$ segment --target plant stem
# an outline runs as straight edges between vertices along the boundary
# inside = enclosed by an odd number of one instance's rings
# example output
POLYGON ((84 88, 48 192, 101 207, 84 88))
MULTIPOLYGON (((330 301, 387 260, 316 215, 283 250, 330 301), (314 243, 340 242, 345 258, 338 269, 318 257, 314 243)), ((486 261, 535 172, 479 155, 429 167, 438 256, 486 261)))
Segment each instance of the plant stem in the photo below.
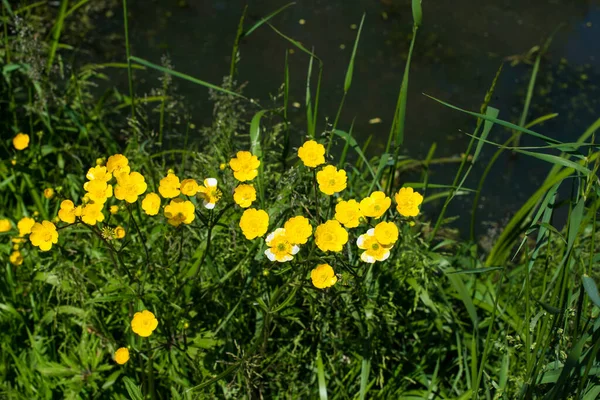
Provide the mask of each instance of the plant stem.
POLYGON ((124 31, 126 46, 126 52, 128 71, 128 79, 130 96, 131 106, 131 118, 135 118, 135 100, 133 87, 133 83, 131 61, 130 46, 128 26, 127 0, 123 0, 124 31))

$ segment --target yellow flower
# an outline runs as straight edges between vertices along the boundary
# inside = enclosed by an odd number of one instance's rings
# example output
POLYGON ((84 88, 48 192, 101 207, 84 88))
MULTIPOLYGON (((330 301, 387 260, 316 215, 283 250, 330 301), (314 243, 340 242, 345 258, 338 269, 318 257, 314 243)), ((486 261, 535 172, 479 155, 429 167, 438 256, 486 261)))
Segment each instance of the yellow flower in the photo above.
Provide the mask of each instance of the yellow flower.
POLYGON ((164 209, 164 214, 169 224, 176 227, 183 223, 186 224, 190 224, 195 218, 195 208, 193 204, 189 201, 185 201, 180 198, 176 198, 171 201, 164 209))
POLYGON ((129 162, 127 158, 121 154, 116 154, 109 157, 106 163, 107 173, 111 173, 115 176, 121 173, 130 173, 130 168, 128 165, 129 162))
POLYGON ((332 267, 328 264, 319 264, 316 268, 311 271, 311 279, 314 286, 320 289, 324 289, 333 286, 337 282, 337 278, 332 267))
POLYGON ((357 240, 357 244, 359 248, 365 250, 361 255, 361 260, 368 263, 373 263, 376 261, 383 261, 387 259, 390 254, 390 249, 394 246, 389 244, 389 246, 381 244, 377 239, 375 235, 375 229, 371 228, 367 232, 366 234, 360 235, 357 240))
POLYGON ((24 236, 31 233, 31 230, 35 223, 34 218, 24 217, 18 222, 17 226, 19 230, 19 234, 20 236, 24 236))
POLYGON ((315 231, 315 242, 318 248, 323 251, 331 251, 338 252, 342 251, 343 247, 348 242, 348 232, 342 227, 338 221, 333 220, 329 220, 317 227, 315 231))
POLYGON ((265 254, 270 261, 286 262, 292 260, 294 255, 299 251, 299 247, 292 244, 286 234, 286 230, 283 228, 278 228, 267 236, 265 240, 267 245, 269 248, 265 250, 265 254))
POLYGON ((58 233, 55 226, 52 222, 48 221, 42 221, 42 223, 35 223, 31 229, 31 233, 29 239, 33 245, 39 247, 41 251, 47 251, 51 249, 52 245, 58 243, 58 233))
POLYGON ((186 179, 181 182, 180 189, 182 194, 188 196, 194 196, 198 192, 199 186, 195 179, 186 179))
POLYGON ((112 185, 107 184, 107 182, 102 180, 92 180, 84 184, 84 191, 86 189, 89 200, 93 201, 94 203, 103 204, 113 195, 113 190, 112 185))
POLYGON ((377 191, 372 193, 369 197, 364 198, 360 203, 360 210, 362 214, 366 217, 372 217, 376 219, 380 218, 387 210, 391 204, 391 199, 385 195, 385 193, 381 191, 377 191))
POLYGON ((144 198, 142 202, 142 208, 147 215, 157 215, 161 204, 161 199, 156 193, 152 192, 147 194, 144 198))
POLYGON ((393 245, 397 242, 399 234, 398 228, 395 223, 391 222, 381 222, 374 227, 374 233, 375 237, 379 243, 386 246, 393 245))
POLYGON ((205 185, 198 188, 198 192, 203 199, 203 204, 205 208, 210 209, 214 209, 216 202, 220 199, 222 195, 221 191, 217 187, 217 179, 213 178, 206 178, 203 183, 205 185))
POLYGON ((324 157, 325 151, 324 145, 320 144, 313 140, 309 140, 302 145, 298 150, 298 154, 299 158, 303 161, 304 165, 311 168, 314 168, 326 162, 324 157))
POLYGON ((302 216, 291 217, 284 225, 284 228, 289 241, 293 244, 303 244, 307 243, 308 239, 312 233, 312 227, 310 224, 308 219, 302 216))
POLYGON ((117 226, 114 230, 115 237, 118 239, 120 239, 124 238, 126 233, 125 229, 121 226, 117 226))
POLYGON ((146 337, 150 336, 157 326, 158 322, 153 313, 147 310, 143 310, 142 312, 136 312, 131 323, 132 331, 142 337, 146 337))
POLYGON ((132 172, 130 173, 121 173, 117 175, 117 184, 115 187, 115 197, 119 200, 124 200, 129 203, 133 203, 137 201, 139 196, 143 194, 146 191, 147 187, 144 176, 137 172, 132 172))
POLYGON ((347 228, 355 228, 360 224, 360 220, 362 216, 359 205, 357 201, 352 199, 347 201, 341 201, 336 205, 335 210, 335 219, 342 224, 347 228))
POLYGON ((28 134, 18 133, 13 139, 13 145, 16 150, 23 150, 28 147, 30 139, 28 134))
POLYGON ((0 232, 7 232, 11 230, 12 229, 12 225, 10 220, 6 219, 0 219, 0 232))
POLYGON ((129 360, 130 356, 129 351, 127 348, 121 347, 115 352, 114 357, 115 360, 117 364, 123 365, 124 364, 129 360))
POLYGON ((81 218, 83 222, 89 225, 94 225, 98 222, 104 221, 104 216, 102 213, 103 204, 89 203, 88 202, 82 210, 81 214, 81 218))
POLYGON ((20 251, 17 250, 12 252, 9 258, 10 263, 16 266, 18 266, 22 264, 23 262, 23 257, 20 251))
POLYGON ((247 151, 239 151, 236 158, 232 158, 229 163, 230 166, 234 172, 234 177, 239 181, 249 181, 255 178, 258 174, 258 167, 260 166, 260 162, 256 156, 247 151))
POLYGON ((107 167, 103 166, 97 166, 89 169, 86 175, 86 178, 90 181, 98 180, 99 181, 107 182, 111 179, 113 175, 112 174, 108 172, 107 167))
POLYGON ((102 166, 104 165, 106 160, 105 159, 104 157, 100 157, 102 158, 97 158, 96 161, 96 166, 102 166))
POLYGON ((113 206, 110 206, 109 210, 112 215, 113 215, 117 214, 119 210, 119 206, 115 205, 111 205, 113 206))
POLYGON ((65 200, 61 202, 60 209, 58 212, 58 216, 61 221, 68 223, 74 223, 76 219, 76 212, 75 214, 76 209, 73 202, 70 200, 65 200))
POLYGON ((339 170, 334 166, 328 165, 316 174, 317 180, 319 187, 320 191, 328 195, 332 195, 337 192, 340 192, 346 188, 347 177, 345 170, 339 170))
POLYGON ((167 198, 172 198, 177 197, 180 193, 180 180, 176 175, 172 173, 168 173, 165 178, 161 179, 158 190, 162 197, 167 198))
POLYGON ((257 237, 261 237, 267 232, 269 221, 269 217, 266 211, 262 210, 258 210, 253 208, 249 208, 244 211, 240 220, 239 225, 245 237, 249 240, 251 240, 257 237))
POLYGON ((256 192, 255 188, 251 185, 247 184, 241 184, 236 187, 234 191, 233 198, 236 204, 243 208, 251 207, 252 202, 256 200, 256 192))
POLYGON ((46 188, 43 193, 44 197, 49 200, 50 199, 54 197, 55 192, 53 188, 46 188))
POLYGON ((403 216, 408 217, 416 217, 419 213, 419 206, 423 201, 423 197, 420 193, 416 192, 410 187, 401 188, 395 196, 395 200, 397 204, 396 210, 403 216))
POLYGON ((219 167, 221 171, 222 170, 225 170, 226 166, 226 165, 225 163, 221 163, 219 167))

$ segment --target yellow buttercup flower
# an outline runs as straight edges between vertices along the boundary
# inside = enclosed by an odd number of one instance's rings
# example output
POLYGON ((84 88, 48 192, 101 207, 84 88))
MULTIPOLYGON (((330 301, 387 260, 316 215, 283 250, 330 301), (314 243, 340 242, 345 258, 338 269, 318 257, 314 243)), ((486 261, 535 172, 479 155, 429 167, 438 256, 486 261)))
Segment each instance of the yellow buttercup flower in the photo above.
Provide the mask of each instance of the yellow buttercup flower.
POLYGON ((178 198, 171 200, 171 201, 164 209, 164 214, 169 224, 176 227, 183 223, 186 224, 191 224, 195 217, 195 208, 193 203, 189 201, 178 198))
POLYGON ((115 205, 111 205, 113 206, 110 206, 109 210, 112 215, 113 215, 117 214, 119 210, 119 206, 115 205))
POLYGON ((299 250, 298 246, 292 244, 286 234, 286 230, 283 228, 278 228, 267 236, 265 240, 266 244, 269 248, 265 250, 265 254, 271 262, 272 261, 284 262, 293 260, 293 255, 297 254, 299 250))
POLYGON ((48 221, 42 221, 42 223, 35 223, 31 229, 31 233, 29 239, 33 245, 39 247, 41 251, 47 251, 51 249, 52 245, 58 243, 58 233, 55 226, 52 222, 48 221))
POLYGON ((195 179, 186 179, 181 182, 180 186, 180 190, 183 195, 190 196, 194 196, 198 192, 199 186, 195 179))
POLYGON ((203 204, 205 208, 210 209, 214 209, 215 205, 222 195, 221 191, 217 187, 217 179, 213 178, 208 178, 203 181, 204 186, 199 186, 198 191, 199 195, 203 198, 203 204))
POLYGON ((320 191, 328 195, 332 195, 345 189, 347 184, 347 178, 345 170, 338 170, 335 166, 329 165, 317 172, 316 176, 320 191))
POLYGON ((143 194, 146 191, 147 187, 144 176, 137 172, 132 172, 130 173, 121 173, 117 175, 117 184, 115 187, 115 197, 119 200, 124 200, 129 203, 133 203, 137 201, 139 196, 143 194))
POLYGON ((49 200, 50 199, 52 199, 55 193, 54 189, 52 188, 46 188, 43 193, 44 197, 49 200))
POLYGON ((371 217, 377 219, 381 217, 387 210, 391 204, 391 199, 385 195, 385 193, 381 191, 377 191, 372 193, 369 197, 364 198, 360 203, 360 210, 362 214, 366 217, 371 217))
POLYGON ((146 337, 150 336, 157 326, 158 322, 156 318, 153 313, 147 310, 143 310, 142 312, 136 312, 131 322, 131 326, 134 333, 135 333, 142 337, 146 337))
POLYGON ((335 207, 335 219, 342 224, 347 228, 355 228, 360 224, 360 220, 362 216, 359 205, 357 201, 352 199, 347 201, 340 201, 335 207))
POLYGON ((221 163, 219 167, 221 171, 222 170, 225 170, 226 166, 226 165, 225 163, 221 163))
POLYGON ((269 217, 265 210, 258 210, 253 208, 249 208, 244 211, 240 220, 239 225, 245 237, 249 240, 259 237, 263 236, 267 232, 269 221, 269 217))
POLYGON ((320 289, 324 289, 333 286, 337 281, 337 277, 334 272, 333 268, 328 264, 320 264, 311 271, 311 279, 314 286, 320 289))
POLYGON ((375 237, 379 243, 386 246, 393 245, 397 242, 399 234, 398 228, 395 223, 391 222, 381 222, 374 227, 374 233, 375 237))
POLYGON ((161 204, 161 200, 159 196, 155 193, 152 192, 147 194, 144 198, 142 202, 142 208, 147 215, 157 215, 161 204))
POLYGON ((126 232, 124 228, 121 226, 117 226, 114 230, 114 234, 117 239, 121 239, 125 237, 126 232))
POLYGON ((172 198, 177 197, 180 193, 180 180, 176 175, 172 173, 168 173, 165 178, 161 179, 158 190, 161 196, 165 198, 172 198))
POLYGON ((16 250, 10 254, 9 259, 10 263, 16 266, 20 266, 23 262, 23 257, 20 251, 16 250))
POLYGON ((93 203, 87 203, 83 208, 81 214, 81 218, 83 222, 89 225, 94 225, 98 222, 102 222, 104 220, 104 216, 102 213, 103 204, 93 203))
POLYGON ((298 156, 303 162, 306 167, 314 168, 326 162, 324 157, 325 151, 324 145, 320 144, 313 140, 309 140, 302 145, 298 150, 298 156))
POLYGON ((16 150, 23 150, 28 147, 30 140, 29 135, 21 133, 18 133, 13 139, 13 145, 16 150))
POLYGON ((126 363, 129 360, 130 356, 129 351, 127 348, 121 347, 115 352, 114 357, 116 363, 122 365, 126 363))
POLYGON ((19 234, 20 236, 24 236, 31 233, 31 230, 35 223, 35 219, 27 217, 23 217, 23 218, 19 220, 17 226, 19 230, 19 234))
POLYGON ((401 188, 395 196, 395 200, 397 204, 396 210, 403 216, 408 217, 416 217, 419 213, 419 207, 423 201, 423 197, 420 193, 416 192, 410 187, 401 188))
POLYGON ((106 163, 107 173, 111 173, 115 176, 121 173, 130 173, 129 161, 124 155, 120 154, 116 154, 109 157, 106 163))
POLYGON ((359 248, 365 250, 361 255, 361 260, 368 263, 373 263, 376 261, 383 261, 387 259, 390 254, 390 249, 394 246, 389 244, 389 246, 381 244, 377 239, 375 235, 375 229, 371 228, 367 232, 366 234, 360 235, 357 240, 357 244, 359 248))
POLYGON ((251 206, 252 202, 256 201, 256 191, 253 185, 247 184, 239 184, 234 190, 233 198, 236 204, 243 208, 247 208, 251 206))
POLYGON ((10 220, 6 219, 0 219, 0 232, 7 232, 11 230, 12 228, 12 224, 10 220))
POLYGON ((92 180, 84 184, 84 190, 86 190, 89 200, 99 204, 104 204, 108 198, 112 197, 113 193, 113 187, 105 181, 101 180, 92 180))
POLYGON ((74 223, 76 219, 75 207, 73 202, 70 200, 65 200, 61 202, 60 209, 58 212, 58 216, 61 221, 68 223, 74 223))
POLYGON ((329 220, 317 227, 315 231, 315 242, 318 248, 323 251, 331 251, 338 252, 342 251, 343 247, 348 242, 348 232, 342 227, 338 221, 334 220, 329 220))
POLYGON ((284 225, 284 228, 287 236, 291 244, 303 244, 307 243, 308 239, 311 235, 313 230, 308 219, 302 216, 291 217, 284 225))
MULTIPOLYGON (((107 166, 99 166, 93 167, 88 170, 86 177, 89 181, 94 181, 94 180, 106 182, 110 181, 114 174, 108 172, 107 166)), ((114 164, 113 167, 117 167, 114 164)))
POLYGON ((242 182, 251 180, 255 178, 258 174, 258 167, 260 166, 260 162, 256 156, 247 151, 240 151, 236 153, 236 158, 232 158, 229 163, 229 164, 233 171, 235 179, 242 182))

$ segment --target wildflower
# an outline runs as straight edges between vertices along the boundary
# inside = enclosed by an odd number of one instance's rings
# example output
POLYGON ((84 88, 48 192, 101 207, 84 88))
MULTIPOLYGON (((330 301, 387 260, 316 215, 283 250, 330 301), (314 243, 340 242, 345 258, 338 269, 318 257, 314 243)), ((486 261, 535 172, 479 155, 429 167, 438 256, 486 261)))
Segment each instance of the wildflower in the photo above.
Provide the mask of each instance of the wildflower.
POLYGON ((107 172, 111 173, 116 176, 118 174, 126 172, 126 173, 130 173, 130 168, 128 165, 129 161, 126 157, 121 154, 116 154, 109 157, 106 163, 107 172))
MULTIPOLYGON (((86 174, 86 178, 90 181, 94 181, 94 180, 106 182, 110 181, 113 176, 113 174, 108 171, 107 167, 99 165, 98 166, 90 168, 86 174)), ((118 172, 124 172, 123 170, 118 172)))
POLYGON ((348 232, 342 227, 338 221, 333 220, 329 220, 317 227, 315 231, 315 242, 321 251, 331 251, 338 252, 342 251, 343 247, 348 241, 348 232))
POLYGON ((44 197, 49 200, 50 199, 52 199, 55 193, 54 189, 52 188, 46 188, 43 193, 44 197))
POLYGON ((89 225, 94 225, 98 222, 104 221, 104 216, 102 213, 103 204, 89 203, 83 207, 81 214, 81 218, 83 222, 89 225))
POLYGON ((121 226, 116 226, 118 227, 114 228, 114 234, 116 239, 120 239, 124 238, 126 233, 125 229, 121 226))
POLYGON ((19 220, 17 226, 19 230, 19 234, 20 236, 24 236, 31 233, 31 229, 35 223, 34 218, 24 217, 23 218, 19 220))
POLYGON ((108 226, 105 226, 101 228, 100 233, 101 231, 101 236, 106 240, 112 240, 116 238, 116 236, 115 229, 112 228, 108 226))
POLYGON ((328 195, 332 195, 337 192, 340 192, 346 188, 347 177, 345 170, 339 170, 334 166, 329 165, 324 167, 321 171, 317 172, 316 176, 320 191, 328 195))
POLYGON ((126 347, 121 347, 115 352, 114 357, 116 363, 122 365, 126 363, 129 360, 130 356, 129 351, 126 347))
POLYGON ((243 208, 251 207, 252 202, 256 200, 256 190, 252 185, 248 184, 239 184, 234 190, 233 198, 236 204, 243 208))
POLYGON ((96 166, 104 166, 106 159, 103 157, 99 158, 97 158, 96 161, 96 166))
POLYGON ((119 210, 119 206, 115 205, 111 205, 113 206, 110 206, 109 210, 112 215, 113 215, 117 214, 119 210))
POLYGON ((68 223, 74 223, 76 219, 76 209, 73 202, 70 200, 65 200, 61 202, 60 209, 58 212, 58 216, 61 221, 68 223))
POLYGON ((420 193, 416 192, 410 187, 401 188, 395 196, 395 200, 397 204, 396 210, 403 216, 406 217, 416 217, 419 213, 419 206, 423 201, 423 197, 420 193))
POLYGON ((9 259, 10 263, 16 266, 18 266, 22 264, 23 262, 23 257, 20 251, 16 250, 14 251, 13 251, 9 257, 9 259))
POLYGON ((232 158, 229 163, 230 166, 234 172, 234 178, 241 182, 253 180, 258 174, 258 167, 260 166, 260 162, 256 156, 247 151, 240 151, 236 153, 236 158, 232 158))
POLYGON ((171 200, 171 201, 164 209, 164 214, 169 224, 176 227, 182 223, 189 224, 195 219, 195 209, 194 204, 189 201, 179 198, 171 200))
POLYGON ((147 194, 144 198, 142 202, 142 208, 147 215, 157 215, 161 204, 161 199, 156 193, 152 192, 147 194))
POLYGON ((167 176, 160 181, 159 189, 158 190, 162 197, 167 198, 172 198, 177 197, 180 193, 180 180, 176 175, 172 173, 168 173, 167 176))
POLYGON ((375 237, 379 243, 386 246, 393 245, 397 242, 399 234, 398 228, 395 223, 391 222, 381 222, 374 227, 374 233, 375 237))
POLYGON ((291 244, 303 244, 307 243, 308 239, 312 233, 312 227, 308 219, 302 216, 291 217, 284 225, 284 227, 287 236, 291 244))
POLYGON ((195 196, 199 189, 199 186, 195 179, 186 179, 182 181, 180 186, 180 190, 183 195, 190 196, 195 196))
POLYGON ((221 163, 219 167, 221 171, 225 170, 226 166, 226 165, 225 163, 221 163))
POLYGON ((362 214, 366 217, 372 217, 376 219, 380 218, 387 210, 391 204, 391 199, 385 195, 385 193, 381 191, 377 191, 372 193, 369 197, 364 198, 360 203, 360 210, 362 214))
POLYGON ((48 221, 42 221, 42 223, 35 223, 31 229, 31 233, 29 239, 33 245, 39 247, 41 251, 47 251, 51 249, 52 245, 58 243, 58 234, 55 226, 52 222, 48 221))
POLYGON ((354 228, 358 226, 362 217, 360 210, 359 203, 355 200, 352 199, 347 201, 340 201, 335 207, 335 219, 342 224, 347 228, 354 228))
POLYGON ((303 162, 306 167, 314 168, 326 162, 324 157, 325 151, 324 145, 320 144, 313 140, 309 140, 302 145, 298 150, 298 156, 303 162))
POLYGON ((394 245, 384 245, 379 242, 378 241, 375 235, 375 229, 371 227, 366 234, 360 235, 357 240, 357 244, 359 248, 365 250, 361 255, 361 260, 368 263, 373 263, 376 261, 383 261, 387 259, 390 254, 390 250, 394 245))
POLYGON ((124 200, 129 203, 133 203, 137 201, 139 196, 143 194, 146 191, 147 187, 144 176, 137 172, 132 172, 130 173, 122 173, 117 175, 117 184, 114 191, 115 197, 119 200, 124 200))
POLYGON ((12 225, 10 220, 6 219, 0 219, 0 232, 7 232, 11 230, 12 229, 12 225))
POLYGON ((203 204, 205 208, 210 209, 214 209, 216 202, 220 199, 222 195, 221 191, 217 187, 217 179, 213 178, 208 178, 203 181, 204 186, 199 186, 198 192, 203 199, 203 204))
POLYGON ((320 264, 311 271, 311 279, 314 286, 320 289, 324 289, 333 286, 337 282, 337 278, 332 267, 328 264, 320 264))
POLYGON ((30 139, 28 134, 18 133, 13 139, 13 145, 15 149, 20 151, 23 150, 28 147, 30 139))
POLYGON ((297 245, 293 245, 289 240, 286 234, 286 230, 283 228, 278 228, 267 236, 265 240, 267 245, 269 248, 265 251, 265 255, 272 261, 284 262, 292 260, 294 255, 299 251, 299 247, 297 245))
POLYGON ((100 180, 92 180, 84 184, 84 188, 87 192, 89 200, 99 204, 104 204, 108 198, 112 197, 113 193, 113 186, 104 181, 100 180))
POLYGON ((142 312, 136 312, 131 322, 131 326, 134 333, 138 334, 139 336, 146 337, 150 336, 157 326, 158 322, 153 313, 147 310, 143 310, 142 312))
POLYGON ((249 208, 244 211, 240 220, 239 225, 245 237, 249 240, 259 237, 263 236, 267 232, 269 221, 269 217, 265 210, 258 210, 253 208, 249 208))

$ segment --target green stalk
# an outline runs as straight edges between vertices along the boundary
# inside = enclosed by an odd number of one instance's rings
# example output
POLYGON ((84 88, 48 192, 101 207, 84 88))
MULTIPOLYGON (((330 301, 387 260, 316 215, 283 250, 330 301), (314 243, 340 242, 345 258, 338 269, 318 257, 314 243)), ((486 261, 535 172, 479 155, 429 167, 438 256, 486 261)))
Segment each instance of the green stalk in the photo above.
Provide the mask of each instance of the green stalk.
POLYGON ((55 24, 53 33, 53 37, 48 58, 46 72, 48 75, 53 64, 62 31, 64 20, 67 10, 68 0, 62 0, 61 3, 57 20, 55 24))
POLYGON ((132 70, 131 61, 130 46, 128 26, 127 0, 123 0, 124 29, 126 48, 127 65, 128 73, 128 79, 130 96, 131 106, 131 117, 135 119, 135 102, 133 86, 132 70))

